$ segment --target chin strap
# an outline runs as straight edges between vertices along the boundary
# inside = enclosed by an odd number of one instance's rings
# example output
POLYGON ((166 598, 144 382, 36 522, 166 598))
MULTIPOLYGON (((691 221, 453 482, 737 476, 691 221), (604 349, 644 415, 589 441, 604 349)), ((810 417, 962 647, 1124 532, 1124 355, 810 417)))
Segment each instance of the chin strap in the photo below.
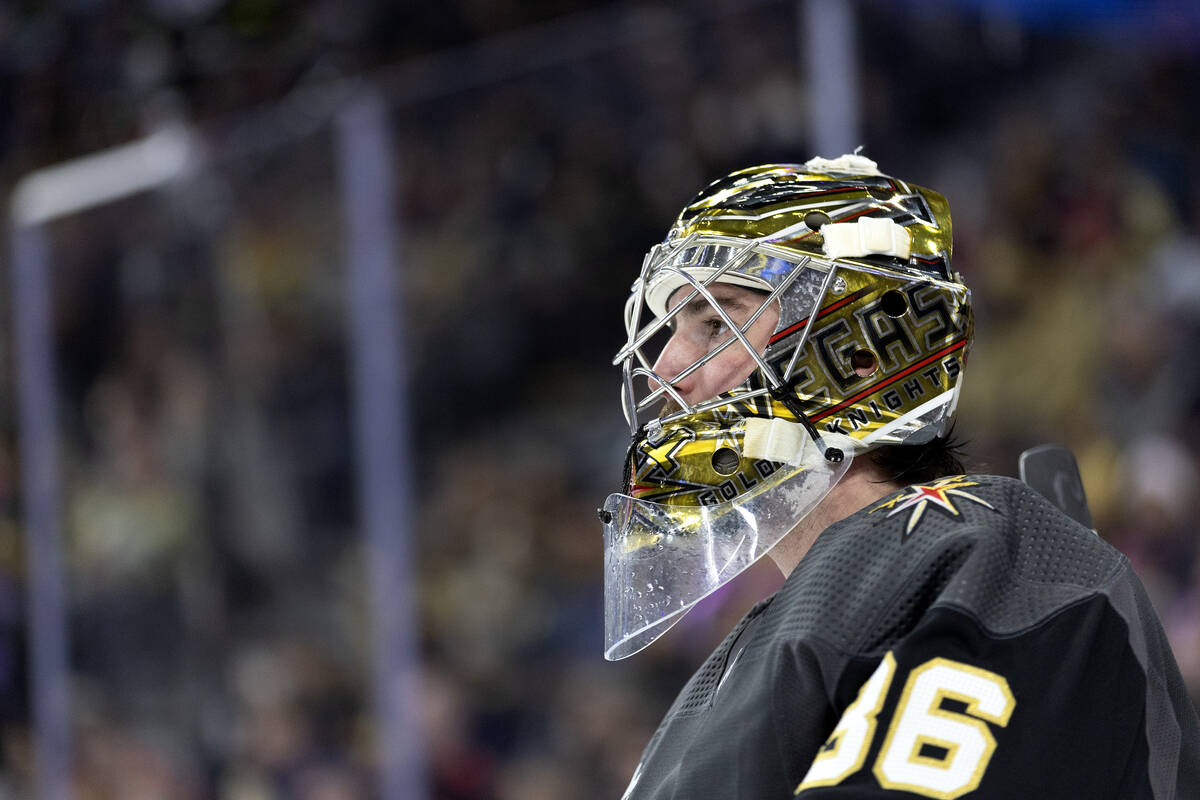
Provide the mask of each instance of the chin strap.
POLYGON ((631 495, 632 485, 634 453, 640 439, 645 436, 646 430, 646 425, 642 425, 634 434, 626 451, 626 455, 624 460, 622 480, 621 479, 622 493, 626 495, 631 495))
MULTIPOLYGON (((640 438, 645 435, 646 426, 644 424, 633 436, 626 453, 624 461, 623 473, 620 483, 622 487, 622 494, 628 496, 632 494, 633 455, 640 438)), ((603 525, 609 525, 612 521, 612 514, 602 507, 597 509, 597 515, 603 525)))

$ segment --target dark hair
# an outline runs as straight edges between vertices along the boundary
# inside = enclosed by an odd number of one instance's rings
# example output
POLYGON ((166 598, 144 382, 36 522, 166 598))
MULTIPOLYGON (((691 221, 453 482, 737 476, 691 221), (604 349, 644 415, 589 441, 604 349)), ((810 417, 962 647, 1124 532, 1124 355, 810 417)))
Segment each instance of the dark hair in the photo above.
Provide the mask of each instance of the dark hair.
POLYGON ((905 485, 928 482, 940 478, 964 473, 965 442, 956 438, 953 429, 946 434, 919 445, 885 445, 869 452, 869 456, 875 465, 885 473, 887 479, 905 485))

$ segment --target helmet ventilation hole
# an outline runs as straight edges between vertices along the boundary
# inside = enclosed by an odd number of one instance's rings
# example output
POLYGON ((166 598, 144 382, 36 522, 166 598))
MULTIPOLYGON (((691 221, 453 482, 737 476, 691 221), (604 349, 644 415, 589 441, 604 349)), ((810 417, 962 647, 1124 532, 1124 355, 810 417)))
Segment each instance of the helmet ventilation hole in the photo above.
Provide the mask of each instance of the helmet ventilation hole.
POLYGON ((887 315, 894 318, 902 316, 908 311, 908 302, 904 295, 899 291, 893 289, 885 292, 881 299, 881 308, 887 315))
POLYGON ((731 448, 723 447, 716 450, 712 456, 712 465, 715 471, 724 476, 728 476, 733 474, 737 471, 740 460, 736 451, 731 448))
POLYGON ((804 222, 811 230, 819 230, 822 226, 831 222, 831 218, 826 213, 818 211, 813 211, 805 215, 804 222))
POLYGON ((877 357, 872 351, 864 349, 860 349, 851 356, 850 362, 851 366, 856 374, 861 377, 867 377, 875 373, 878 365, 877 357))

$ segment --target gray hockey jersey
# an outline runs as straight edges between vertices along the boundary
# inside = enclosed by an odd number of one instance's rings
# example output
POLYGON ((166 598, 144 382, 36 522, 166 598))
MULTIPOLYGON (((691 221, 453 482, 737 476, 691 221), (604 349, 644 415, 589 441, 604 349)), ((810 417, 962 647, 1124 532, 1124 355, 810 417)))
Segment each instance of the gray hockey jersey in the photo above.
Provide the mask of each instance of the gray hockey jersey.
POLYGON ((992 476, 958 476, 907 488, 827 528, 777 593, 751 610, 688 682, 647 746, 625 798, 819 799, 924 797, 1200 800, 1200 726, 1161 627, 1140 583, 1121 554, 1018 481, 992 476))

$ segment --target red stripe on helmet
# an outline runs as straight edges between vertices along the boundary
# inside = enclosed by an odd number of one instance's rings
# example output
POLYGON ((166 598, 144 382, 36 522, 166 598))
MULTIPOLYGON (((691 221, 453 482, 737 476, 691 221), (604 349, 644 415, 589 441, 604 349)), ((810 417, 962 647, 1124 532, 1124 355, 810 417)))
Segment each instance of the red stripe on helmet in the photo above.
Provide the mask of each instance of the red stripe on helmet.
MULTIPOLYGON (((870 289, 861 289, 821 310, 816 319, 820 319, 860 299, 869 293, 870 289)), ((809 318, 806 317, 785 329, 773 335, 768 344, 772 344, 796 332, 808 323, 809 318)))
POLYGON ((941 358, 965 347, 967 339, 963 338, 953 343, 900 372, 872 385, 832 407, 809 417, 810 421, 815 423, 898 381, 941 358))

